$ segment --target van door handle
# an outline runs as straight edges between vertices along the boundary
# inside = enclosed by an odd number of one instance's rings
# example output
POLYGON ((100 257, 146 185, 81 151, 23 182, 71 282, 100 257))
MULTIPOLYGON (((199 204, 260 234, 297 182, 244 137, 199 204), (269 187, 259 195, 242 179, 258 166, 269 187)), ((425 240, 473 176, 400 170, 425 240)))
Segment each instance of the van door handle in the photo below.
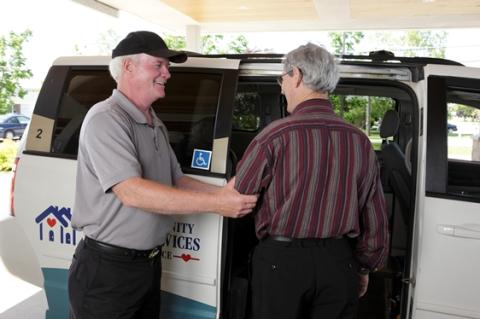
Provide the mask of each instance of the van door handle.
POLYGON ((480 240, 480 225, 478 224, 453 225, 447 225, 437 225, 437 231, 442 234, 448 236, 465 238, 478 239, 480 240))

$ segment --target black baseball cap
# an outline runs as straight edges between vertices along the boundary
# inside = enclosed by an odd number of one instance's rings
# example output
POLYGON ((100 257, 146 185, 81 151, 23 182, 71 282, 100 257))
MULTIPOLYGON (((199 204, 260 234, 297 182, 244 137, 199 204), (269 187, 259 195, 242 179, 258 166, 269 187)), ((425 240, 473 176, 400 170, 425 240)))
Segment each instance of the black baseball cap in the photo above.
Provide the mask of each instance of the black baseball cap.
POLYGON ((166 58, 175 63, 182 63, 187 60, 187 56, 184 52, 171 50, 167 46, 163 39, 155 33, 148 31, 137 31, 129 33, 123 40, 121 40, 112 52, 112 58, 128 55, 143 53, 153 56, 158 57, 166 58))

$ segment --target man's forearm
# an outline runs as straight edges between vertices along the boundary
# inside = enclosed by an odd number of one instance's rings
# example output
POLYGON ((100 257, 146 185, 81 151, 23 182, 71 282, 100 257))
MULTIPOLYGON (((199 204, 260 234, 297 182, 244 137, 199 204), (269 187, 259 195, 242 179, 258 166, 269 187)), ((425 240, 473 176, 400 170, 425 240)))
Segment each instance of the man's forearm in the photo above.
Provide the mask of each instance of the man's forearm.
MULTIPOLYGON (((164 214, 188 214, 215 210, 215 197, 207 193, 194 192, 192 188, 175 188, 152 181, 136 177, 129 179, 118 184, 113 187, 114 192, 124 205, 138 208, 147 211, 164 214)), ((187 184, 190 185, 196 185, 195 183, 187 184)))
MULTIPOLYGON (((237 192, 234 188, 234 178, 223 187, 208 188, 215 191, 209 192, 180 189, 149 180, 143 179, 139 177, 135 177, 121 182, 113 187, 113 191, 123 205, 137 208, 154 213, 167 214, 187 214, 207 212, 213 212, 226 217, 231 217, 238 218, 250 213, 255 206, 258 197, 254 195, 243 195, 237 192)), ((188 184, 205 187, 203 182, 188 184)))
POLYGON ((217 186, 200 181, 185 175, 175 181, 175 186, 180 189, 185 190, 187 190, 199 192, 206 192, 211 193, 215 192, 219 190, 219 186, 217 186))

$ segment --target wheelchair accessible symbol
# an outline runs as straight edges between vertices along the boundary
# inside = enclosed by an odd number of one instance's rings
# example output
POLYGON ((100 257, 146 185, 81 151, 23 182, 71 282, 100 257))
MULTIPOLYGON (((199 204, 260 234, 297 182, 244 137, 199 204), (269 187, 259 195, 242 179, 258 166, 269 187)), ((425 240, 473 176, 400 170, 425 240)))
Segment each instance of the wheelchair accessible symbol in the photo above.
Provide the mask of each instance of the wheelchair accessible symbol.
POLYGON ((210 151, 204 150, 194 149, 192 161, 191 166, 193 168, 201 169, 205 170, 209 170, 210 167, 211 157, 212 152, 210 151))

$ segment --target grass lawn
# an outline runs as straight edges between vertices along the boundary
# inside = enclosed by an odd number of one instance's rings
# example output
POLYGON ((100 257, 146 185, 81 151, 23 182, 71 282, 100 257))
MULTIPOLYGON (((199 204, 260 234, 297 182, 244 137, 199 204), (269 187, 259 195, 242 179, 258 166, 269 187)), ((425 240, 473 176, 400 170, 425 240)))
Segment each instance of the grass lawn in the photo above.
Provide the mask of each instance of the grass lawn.
MULTIPOLYGON (((460 159, 471 160, 472 148, 472 135, 463 135, 459 136, 455 133, 453 133, 448 135, 448 158, 456 158, 460 159)), ((381 148, 382 139, 380 138, 379 133, 373 133, 369 135, 369 137, 375 150, 380 150, 381 148)))

